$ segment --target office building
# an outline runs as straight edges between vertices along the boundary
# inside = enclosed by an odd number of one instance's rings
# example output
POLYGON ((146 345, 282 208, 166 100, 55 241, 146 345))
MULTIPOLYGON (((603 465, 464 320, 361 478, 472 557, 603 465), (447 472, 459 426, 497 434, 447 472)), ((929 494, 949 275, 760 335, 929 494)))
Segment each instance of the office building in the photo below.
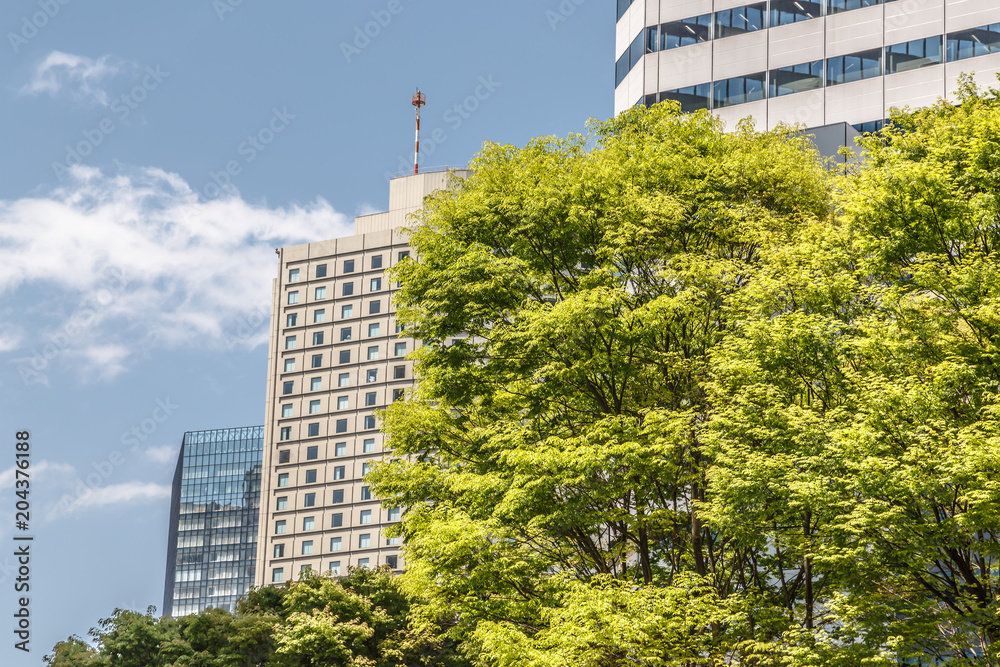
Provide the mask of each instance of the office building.
POLYGON ((407 215, 419 209, 425 196, 448 185, 449 172, 430 172, 390 180, 390 211, 356 218, 354 236, 283 248, 279 252, 279 276, 274 282, 267 387, 262 505, 256 580, 259 585, 278 584, 298 578, 307 569, 343 574, 348 567, 388 565, 397 571, 403 568, 398 538, 386 538, 382 528, 399 521, 401 508, 383 507, 362 479, 371 466, 388 452, 375 412, 402 397, 413 384, 412 363, 405 358, 416 343, 395 320, 391 295, 394 288, 384 271, 412 256, 406 233, 399 228, 407 224, 407 215))
POLYGON ((960 74, 974 72, 978 84, 995 85, 1000 66, 1000 2, 993 0, 735 0, 617 0, 615 113, 635 105, 677 99, 685 110, 710 109, 732 129, 740 118, 752 116, 762 130, 783 123, 802 123, 810 127, 846 123, 863 132, 879 128, 891 107, 930 105, 939 97, 954 97, 960 74))
POLYGON ((250 427, 186 432, 184 436, 173 480, 163 614, 178 617, 212 608, 222 608, 232 611, 235 603, 253 584, 258 528, 264 427, 250 427))

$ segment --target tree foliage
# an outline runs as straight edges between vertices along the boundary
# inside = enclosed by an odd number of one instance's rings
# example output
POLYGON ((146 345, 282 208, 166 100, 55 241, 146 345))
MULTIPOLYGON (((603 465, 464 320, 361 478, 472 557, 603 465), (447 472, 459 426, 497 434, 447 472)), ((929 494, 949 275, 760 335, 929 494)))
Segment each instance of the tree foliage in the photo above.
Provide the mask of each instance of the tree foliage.
POLYGON ((414 354, 421 380, 415 396, 386 410, 385 427, 402 459, 376 467, 370 478, 380 498, 409 508, 398 531, 406 537, 407 587, 425 598, 419 608, 433 618, 452 612, 460 621, 450 632, 479 647, 489 665, 872 665, 922 659, 997 665, 1000 468, 997 352, 1000 287, 996 250, 1000 225, 1000 103, 965 83, 960 102, 897 115, 884 134, 863 140, 866 158, 838 177, 827 170, 806 140, 786 129, 757 133, 748 122, 727 135, 707 113, 682 114, 669 104, 629 111, 578 136, 538 139, 521 148, 488 144, 472 164, 472 175, 428 200, 411 237, 420 260, 396 267, 398 313, 422 345, 414 354))

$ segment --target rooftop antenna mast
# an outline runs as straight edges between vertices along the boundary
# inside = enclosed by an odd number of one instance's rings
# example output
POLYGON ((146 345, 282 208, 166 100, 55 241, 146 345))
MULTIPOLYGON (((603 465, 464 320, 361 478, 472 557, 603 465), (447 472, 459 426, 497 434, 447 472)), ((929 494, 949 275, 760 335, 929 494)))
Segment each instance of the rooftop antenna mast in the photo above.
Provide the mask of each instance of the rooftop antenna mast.
POLYGON ((425 94, 421 93, 418 88, 412 99, 412 104, 416 109, 416 135, 415 148, 414 171, 414 175, 418 174, 419 166, 419 151, 420 129, 420 108, 426 105, 426 98, 425 94))

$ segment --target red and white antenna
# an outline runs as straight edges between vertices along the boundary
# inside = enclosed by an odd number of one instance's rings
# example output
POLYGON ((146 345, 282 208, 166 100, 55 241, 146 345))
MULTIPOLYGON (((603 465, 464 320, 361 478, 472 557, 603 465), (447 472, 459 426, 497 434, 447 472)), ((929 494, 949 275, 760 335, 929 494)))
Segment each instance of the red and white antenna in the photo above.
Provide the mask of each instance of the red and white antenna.
POLYGON ((415 149, 414 170, 414 174, 418 174, 419 162, 419 151, 420 129, 420 111, 421 107, 426 105, 426 96, 417 89, 417 90, 412 99, 412 104, 416 109, 416 132, 415 149))

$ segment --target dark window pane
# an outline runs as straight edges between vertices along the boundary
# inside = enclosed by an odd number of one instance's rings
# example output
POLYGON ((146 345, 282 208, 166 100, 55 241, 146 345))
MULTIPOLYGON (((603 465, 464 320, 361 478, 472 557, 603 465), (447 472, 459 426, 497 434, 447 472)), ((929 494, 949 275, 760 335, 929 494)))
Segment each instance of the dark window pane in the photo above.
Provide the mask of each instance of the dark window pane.
POLYGON ((947 60, 950 62, 1000 52, 1000 23, 990 24, 967 30, 949 33, 947 37, 947 60))
POLYGON ((850 10, 859 9, 865 7, 880 5, 880 0, 828 0, 828 14, 832 14, 850 10))
POLYGON ((715 17, 715 38, 721 38, 761 30, 767 27, 766 22, 766 3, 761 2, 740 7, 716 12, 715 17))
POLYGON ((736 77, 714 83, 714 108, 718 108, 765 99, 765 72, 741 77, 736 77))
POLYGON ((771 0, 770 26, 773 27, 820 17, 822 13, 822 5, 819 1, 799 0, 771 0))
POLYGON ((942 41, 941 36, 933 36, 886 47, 886 74, 907 71, 942 63, 942 41))
POLYGON ((769 74, 769 97, 775 97, 823 87, 823 61, 814 61, 809 63, 805 63, 771 70, 769 74))
POLYGON ((835 85, 881 76, 881 48, 827 59, 827 85, 835 85))
POLYGON ((702 109, 711 109, 711 84, 706 83, 667 91, 660 93, 658 101, 672 100, 680 102, 682 111, 687 113, 702 109))
MULTIPOLYGON (((657 50, 666 50, 708 41, 711 39, 711 32, 712 14, 706 14, 700 16, 662 24, 658 30, 659 41, 657 50)), ((656 31, 655 27, 650 29, 652 31, 656 31)))

